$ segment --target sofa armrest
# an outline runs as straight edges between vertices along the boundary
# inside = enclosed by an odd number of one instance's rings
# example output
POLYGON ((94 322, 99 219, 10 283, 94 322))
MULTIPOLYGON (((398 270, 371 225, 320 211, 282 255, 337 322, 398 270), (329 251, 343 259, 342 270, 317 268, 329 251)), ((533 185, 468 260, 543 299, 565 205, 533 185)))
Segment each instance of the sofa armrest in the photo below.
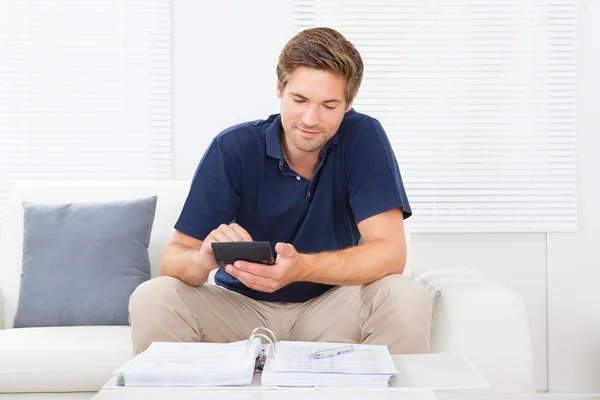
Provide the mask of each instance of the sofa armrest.
POLYGON ((4 314, 3 303, 3 299, 1 289, 0 292, 0 330, 4 329, 5 328, 4 323, 4 314))
POLYGON ((517 294, 505 286, 484 276, 480 273, 466 269, 428 271, 417 275, 415 279, 422 282, 434 298, 434 307, 431 343, 431 352, 457 352, 464 355, 489 383, 490 388, 473 391, 448 391, 455 393, 513 395, 535 392, 532 355, 528 321, 523 301, 517 294))

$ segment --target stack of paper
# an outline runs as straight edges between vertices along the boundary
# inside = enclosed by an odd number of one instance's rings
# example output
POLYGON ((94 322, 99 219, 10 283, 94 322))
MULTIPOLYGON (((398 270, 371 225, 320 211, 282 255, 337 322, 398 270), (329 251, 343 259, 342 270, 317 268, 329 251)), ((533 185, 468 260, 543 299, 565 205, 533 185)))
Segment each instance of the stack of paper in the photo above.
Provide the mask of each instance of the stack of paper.
POLYGON ((259 339, 254 339, 249 347, 246 340, 227 344, 207 343, 167 343, 155 342, 144 352, 138 355, 114 372, 118 375, 119 384, 126 386, 146 387, 151 386, 222 386, 251 385, 255 366, 255 361, 260 351, 261 344, 259 339))
POLYGON ((263 386, 306 386, 329 387, 359 387, 363 388, 386 387, 393 383, 398 372, 387 347, 383 345, 352 345, 354 349, 352 352, 321 359, 314 359, 309 356, 315 352, 348 345, 339 343, 289 342, 277 342, 274 355, 268 357, 262 376, 261 382, 263 386))

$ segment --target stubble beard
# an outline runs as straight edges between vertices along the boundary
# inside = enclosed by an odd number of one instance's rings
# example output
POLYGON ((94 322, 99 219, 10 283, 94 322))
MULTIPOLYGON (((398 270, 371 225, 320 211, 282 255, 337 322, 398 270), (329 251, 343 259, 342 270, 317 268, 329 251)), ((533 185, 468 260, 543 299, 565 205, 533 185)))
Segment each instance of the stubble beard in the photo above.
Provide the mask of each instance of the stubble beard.
POLYGON ((310 153, 314 152, 318 150, 325 144, 323 139, 327 136, 322 133, 321 131, 317 137, 311 141, 307 141, 302 138, 299 128, 291 128, 296 131, 289 136, 289 137, 293 145, 299 150, 305 153, 310 153))

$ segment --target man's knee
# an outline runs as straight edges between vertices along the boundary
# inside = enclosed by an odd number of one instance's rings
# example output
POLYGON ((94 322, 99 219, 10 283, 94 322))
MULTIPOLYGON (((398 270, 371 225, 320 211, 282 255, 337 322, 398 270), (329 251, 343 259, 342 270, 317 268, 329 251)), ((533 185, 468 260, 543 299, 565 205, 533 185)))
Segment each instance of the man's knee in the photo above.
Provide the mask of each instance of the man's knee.
POLYGON ((390 350, 393 354, 416 353, 428 353, 430 344, 430 333, 432 318, 432 302, 425 288, 421 283, 402 275, 390 275, 368 285, 372 301, 372 307, 376 309, 375 326, 371 328, 376 330, 382 326, 386 326, 387 332, 378 332, 381 336, 377 340, 388 345, 390 350))
POLYGON ((139 285, 131 295, 129 301, 129 307, 130 319, 133 314, 140 313, 149 313, 154 312, 163 305, 175 301, 178 296, 179 290, 186 284, 175 278, 166 276, 163 276, 151 279, 139 285))
POLYGON ((385 277, 368 285, 369 290, 373 296, 383 303, 382 306, 396 308, 404 314, 411 315, 425 315, 430 316, 432 312, 432 302, 426 289, 422 284, 408 277, 398 274, 394 274, 385 277))
POLYGON ((148 348, 152 342, 177 341, 197 341, 198 335, 193 320, 184 302, 185 292, 191 288, 179 280, 171 277, 158 277, 145 282, 137 287, 130 297, 129 304, 129 320, 131 327, 134 354, 138 354, 148 348))

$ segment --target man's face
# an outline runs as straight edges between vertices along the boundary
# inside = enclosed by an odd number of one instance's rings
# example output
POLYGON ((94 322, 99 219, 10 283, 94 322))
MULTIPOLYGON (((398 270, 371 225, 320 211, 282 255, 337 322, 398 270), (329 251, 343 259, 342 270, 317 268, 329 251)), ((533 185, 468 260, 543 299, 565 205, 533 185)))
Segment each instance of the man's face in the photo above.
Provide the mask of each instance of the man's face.
POLYGON ((281 119, 288 149, 293 151, 292 146, 301 152, 306 153, 318 152, 337 131, 341 123, 345 112, 350 109, 351 105, 346 106, 345 85, 344 79, 335 75, 330 72, 313 69, 306 67, 299 67, 289 76, 288 83, 282 93, 279 82, 277 86, 278 95, 281 99, 281 119))

